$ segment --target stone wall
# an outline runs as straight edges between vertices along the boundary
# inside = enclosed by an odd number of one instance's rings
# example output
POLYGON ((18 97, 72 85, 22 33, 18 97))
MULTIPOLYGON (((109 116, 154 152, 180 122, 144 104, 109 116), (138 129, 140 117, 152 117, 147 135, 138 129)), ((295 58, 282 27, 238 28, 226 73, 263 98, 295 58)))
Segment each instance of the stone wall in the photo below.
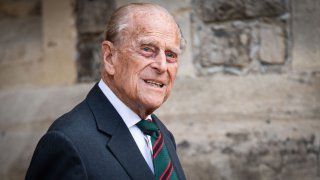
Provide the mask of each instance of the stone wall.
POLYGON ((1 32, 0 41, 0 88, 11 87, 17 84, 27 84, 32 79, 36 79, 37 73, 31 73, 38 68, 37 65, 41 60, 42 56, 40 52, 41 50, 41 8, 40 1, 36 0, 25 2, 13 2, 1 0, 0 3, 0 34, 1 32), (24 72, 29 76, 23 76, 24 72))
POLYGON ((193 39, 194 55, 194 60, 200 75, 206 75, 220 72, 239 75, 254 73, 282 72, 286 70, 291 58, 291 40, 289 24, 291 12, 289 10, 289 5, 288 1, 271 0, 262 0, 258 1, 246 0, 217 1, 203 0, 193 2, 194 12, 192 15, 192 30, 194 33, 193 39))
POLYGON ((99 69, 101 58, 101 48, 100 44, 104 39, 104 33, 106 28, 106 24, 112 13, 115 9, 115 2, 110 0, 109 1, 101 0, 90 1, 86 0, 76 0, 75 10, 78 36, 77 45, 77 50, 79 54, 77 58, 77 71, 78 76, 77 78, 78 82, 91 82, 99 80, 100 76, 99 69))
MULTIPOLYGON (((176 18, 188 43, 186 51, 183 55, 175 86, 170 98, 156 113, 175 135, 179 154, 188 179, 203 180, 211 179, 218 180, 315 180, 320 178, 320 0, 261 0, 257 1, 249 0, 154 0, 149 2, 155 2, 167 8, 176 18)), ((103 24, 114 8, 129 2, 137 2, 132 0, 108 1, 64 0, 46 0, 18 1, 0 0, 0 148, 0 179, 23 179, 24 175, 37 141, 55 119, 69 110, 84 98, 98 77, 99 55, 99 47, 96 43, 102 39, 103 24)))
POLYGON ((9 88, 23 86, 31 86, 66 85, 74 84, 76 81, 75 55, 76 55, 75 46, 76 38, 75 23, 73 13, 73 0, 61 0, 57 1, 47 0, 14 1, 6 0, 0 0, 0 11, 1 39, 0 44, 1 48, 0 53, 0 88, 9 88))

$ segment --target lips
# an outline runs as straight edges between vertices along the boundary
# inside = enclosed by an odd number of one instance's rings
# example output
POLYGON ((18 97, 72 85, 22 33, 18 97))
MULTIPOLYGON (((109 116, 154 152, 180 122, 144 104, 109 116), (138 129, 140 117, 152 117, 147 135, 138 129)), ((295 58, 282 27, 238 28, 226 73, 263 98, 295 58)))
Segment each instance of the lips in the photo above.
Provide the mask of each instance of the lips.
POLYGON ((149 85, 153 86, 154 87, 160 88, 164 87, 164 84, 160 82, 157 82, 153 80, 145 80, 143 81, 149 85))

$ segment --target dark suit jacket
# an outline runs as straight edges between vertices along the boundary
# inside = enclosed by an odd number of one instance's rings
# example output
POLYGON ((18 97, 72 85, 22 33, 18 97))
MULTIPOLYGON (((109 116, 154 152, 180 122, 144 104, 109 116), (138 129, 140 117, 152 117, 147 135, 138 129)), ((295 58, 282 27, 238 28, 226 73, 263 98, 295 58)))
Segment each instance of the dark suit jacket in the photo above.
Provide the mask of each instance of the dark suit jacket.
MULTIPOLYGON (((92 180, 107 179, 128 180, 126 179, 145 180, 151 180, 155 179, 154 175, 145 161, 125 123, 117 112, 96 84, 89 93, 85 100, 78 105, 72 110, 56 120, 39 142, 36 148, 26 175, 26 180, 51 179, 58 180, 67 179, 88 179, 92 180)), ((184 173, 176 153, 176 145, 172 135, 160 121, 160 120, 152 114, 152 117, 163 134, 166 146, 170 155, 179 179, 185 179, 184 173)))

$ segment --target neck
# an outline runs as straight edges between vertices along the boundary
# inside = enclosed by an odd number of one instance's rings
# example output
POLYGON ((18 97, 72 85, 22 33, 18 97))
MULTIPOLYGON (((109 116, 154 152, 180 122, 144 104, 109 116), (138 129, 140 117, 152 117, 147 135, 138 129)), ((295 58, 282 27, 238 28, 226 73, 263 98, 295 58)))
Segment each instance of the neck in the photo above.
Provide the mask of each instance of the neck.
POLYGON ((112 80, 108 79, 110 78, 102 78, 103 81, 117 97, 120 100, 135 113, 142 119, 146 119, 148 115, 150 115, 153 111, 148 110, 138 103, 136 103, 130 100, 124 96, 124 93, 119 92, 119 90, 113 86, 112 80))

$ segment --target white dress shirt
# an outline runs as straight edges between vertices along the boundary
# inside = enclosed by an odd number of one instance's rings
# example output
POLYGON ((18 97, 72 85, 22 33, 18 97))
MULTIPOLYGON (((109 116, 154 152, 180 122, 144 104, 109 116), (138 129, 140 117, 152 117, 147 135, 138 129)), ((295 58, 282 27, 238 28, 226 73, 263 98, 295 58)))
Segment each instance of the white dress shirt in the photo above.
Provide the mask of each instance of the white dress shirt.
MULTIPOLYGON (((152 157, 152 146, 150 138, 151 137, 143 134, 143 133, 136 125, 141 119, 140 117, 121 101, 104 82, 105 81, 101 80, 100 81, 98 85, 104 94, 108 99, 124 121, 129 130, 137 145, 148 165, 152 171, 153 173, 154 171, 152 157)), ((151 115, 148 115, 147 119, 151 119, 151 115)))

